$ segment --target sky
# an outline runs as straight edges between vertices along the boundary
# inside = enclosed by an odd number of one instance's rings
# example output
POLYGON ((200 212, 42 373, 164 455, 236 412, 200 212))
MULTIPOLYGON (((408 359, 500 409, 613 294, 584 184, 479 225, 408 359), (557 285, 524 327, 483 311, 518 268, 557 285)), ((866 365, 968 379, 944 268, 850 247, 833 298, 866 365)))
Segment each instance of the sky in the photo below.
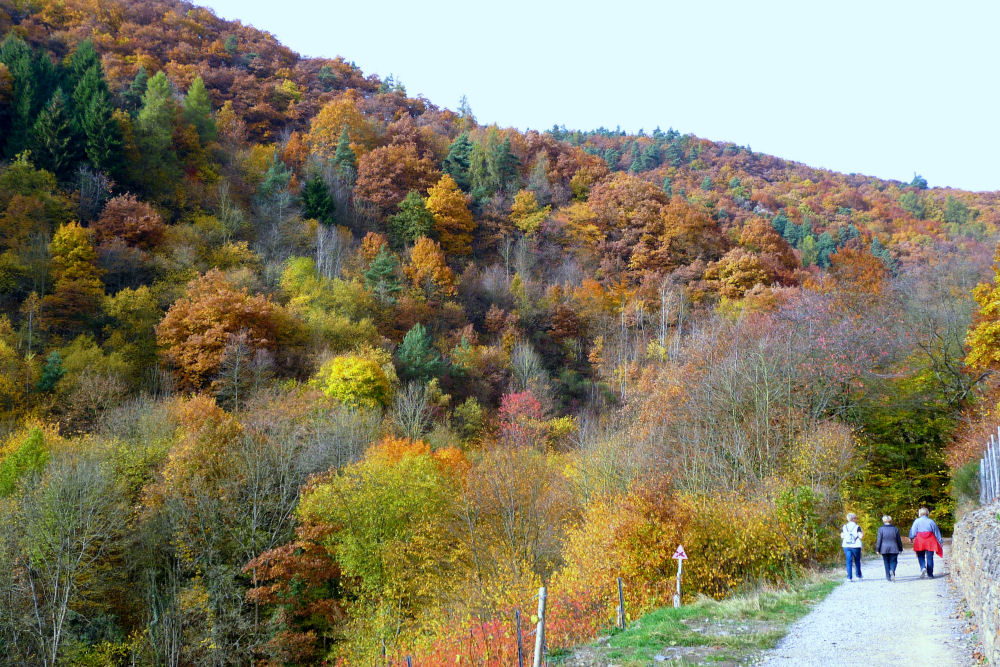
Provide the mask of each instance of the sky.
POLYGON ((976 190, 1000 190, 1000 91, 998 84, 1000 2, 932 2, 883 0, 810 2, 688 0, 684 2, 507 0, 503 3, 422 1, 318 2, 314 0, 194 0, 228 19, 236 19, 274 34, 282 43, 305 56, 344 57, 369 74, 394 75, 412 96, 421 95, 437 105, 454 109, 465 94, 479 123, 545 130, 557 123, 571 129, 616 128, 632 131, 670 128, 716 141, 727 141, 817 167, 907 181, 919 172, 933 185, 976 190))

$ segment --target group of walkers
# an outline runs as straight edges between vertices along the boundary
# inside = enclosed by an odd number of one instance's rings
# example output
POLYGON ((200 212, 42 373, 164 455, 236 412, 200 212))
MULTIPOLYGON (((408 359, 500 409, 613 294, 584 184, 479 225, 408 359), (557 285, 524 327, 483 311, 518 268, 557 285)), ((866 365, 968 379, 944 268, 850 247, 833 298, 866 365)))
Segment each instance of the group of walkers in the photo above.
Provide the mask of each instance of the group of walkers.
MULTIPOLYGON (((934 578, 934 553, 943 558, 942 536, 936 523, 931 519, 927 508, 921 508, 909 531, 909 536, 921 567, 920 578, 934 578)), ((892 516, 884 515, 876 537, 875 550, 883 557, 886 581, 894 581, 898 557, 903 550, 902 538, 899 530, 893 523, 892 516)), ((847 513, 847 523, 842 527, 841 538, 846 560, 847 580, 862 579, 861 565, 862 529, 858 524, 856 513, 847 513)))

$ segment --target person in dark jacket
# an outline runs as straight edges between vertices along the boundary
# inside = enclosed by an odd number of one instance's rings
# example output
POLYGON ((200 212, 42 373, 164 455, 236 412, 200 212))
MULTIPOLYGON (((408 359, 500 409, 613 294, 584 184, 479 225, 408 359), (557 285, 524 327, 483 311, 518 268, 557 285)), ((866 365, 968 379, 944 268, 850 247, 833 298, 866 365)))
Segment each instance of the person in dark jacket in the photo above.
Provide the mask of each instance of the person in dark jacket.
POLYGON ((876 552, 882 555, 887 581, 894 581, 898 557, 902 550, 902 543, 900 531, 892 523, 892 518, 887 515, 882 516, 883 525, 878 529, 875 548, 876 552))

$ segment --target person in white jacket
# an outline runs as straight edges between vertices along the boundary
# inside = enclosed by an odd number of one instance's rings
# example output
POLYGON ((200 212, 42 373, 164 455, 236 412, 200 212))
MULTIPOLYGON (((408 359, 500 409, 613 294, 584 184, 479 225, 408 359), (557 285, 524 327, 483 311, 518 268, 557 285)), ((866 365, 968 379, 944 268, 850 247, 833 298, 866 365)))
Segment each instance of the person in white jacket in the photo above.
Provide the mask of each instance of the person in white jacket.
POLYGON ((857 523, 857 516, 854 512, 846 514, 847 522, 842 528, 841 533, 842 546, 844 550, 846 562, 847 580, 853 582, 852 564, 858 580, 862 580, 861 563, 861 552, 863 531, 857 523))

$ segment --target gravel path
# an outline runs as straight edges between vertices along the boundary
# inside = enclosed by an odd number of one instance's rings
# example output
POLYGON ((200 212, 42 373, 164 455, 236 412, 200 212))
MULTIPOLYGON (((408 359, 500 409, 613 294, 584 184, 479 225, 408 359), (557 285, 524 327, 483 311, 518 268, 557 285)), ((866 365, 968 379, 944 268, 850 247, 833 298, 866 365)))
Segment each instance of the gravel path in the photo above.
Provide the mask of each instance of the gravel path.
POLYGON ((765 667, 881 665, 906 663, 939 667, 974 665, 961 624, 955 617, 955 600, 948 586, 950 565, 950 540, 946 540, 945 563, 935 557, 935 580, 920 579, 918 562, 912 550, 900 555, 895 582, 886 582, 881 558, 865 560, 862 566, 864 581, 844 582, 808 615, 793 625, 777 647, 763 657, 765 667))

